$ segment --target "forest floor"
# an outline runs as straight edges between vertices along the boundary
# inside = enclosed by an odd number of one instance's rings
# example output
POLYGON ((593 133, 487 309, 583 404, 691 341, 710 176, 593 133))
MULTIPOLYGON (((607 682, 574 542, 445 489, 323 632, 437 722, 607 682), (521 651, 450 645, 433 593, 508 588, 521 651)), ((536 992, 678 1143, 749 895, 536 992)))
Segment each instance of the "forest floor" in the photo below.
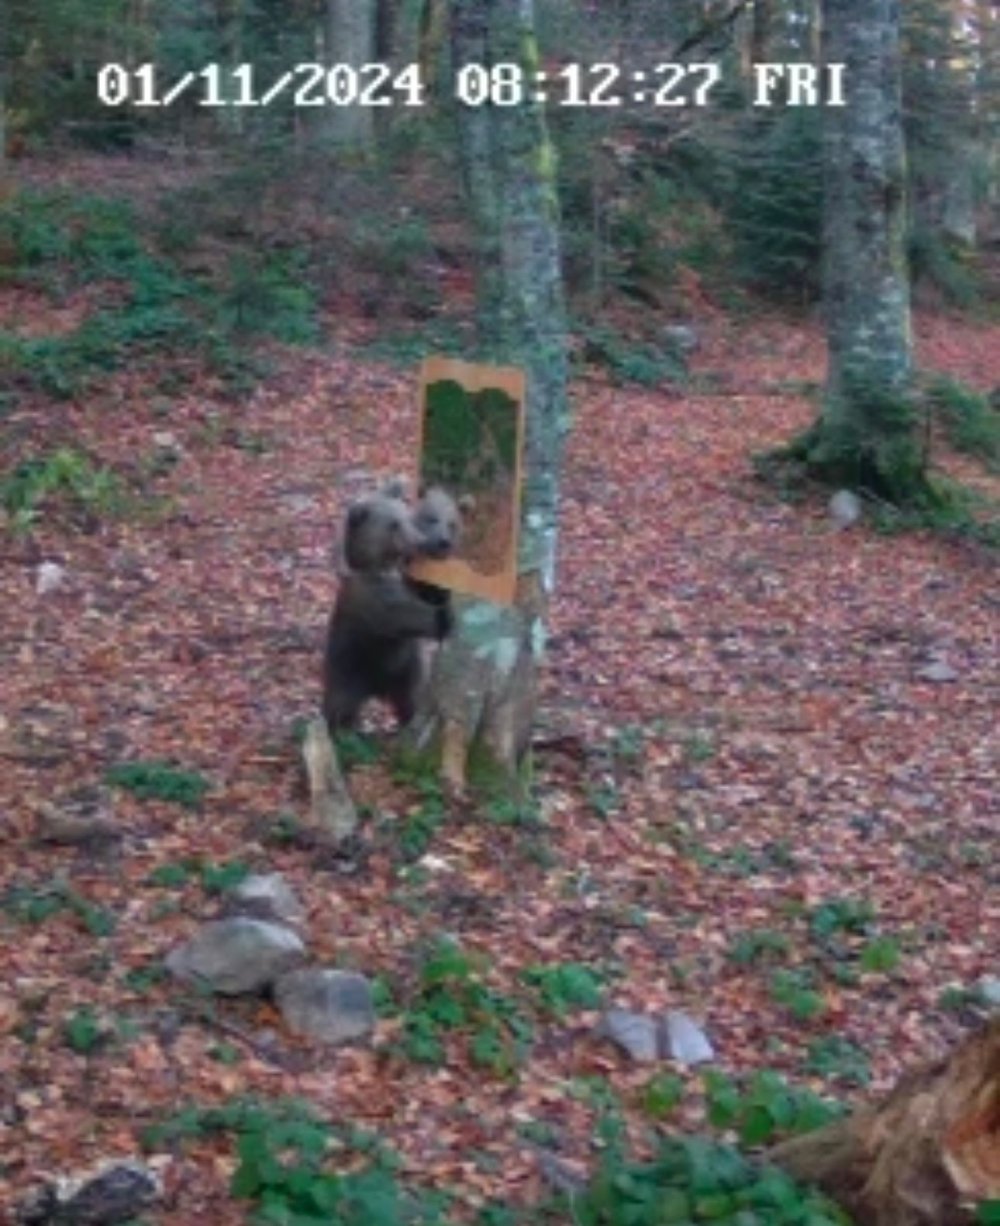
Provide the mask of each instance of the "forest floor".
MULTIPOLYGON (((290 729, 317 706, 323 625, 336 588, 331 549, 346 502, 380 478, 411 466, 417 435, 414 374, 319 350, 276 350, 277 370, 241 405, 186 391, 162 405, 127 371, 87 402, 21 405, 4 419, 3 470, 31 449, 70 442, 123 474, 142 468, 158 499, 83 525, 57 513, 0 542, 0 636, 4 649, 0 752, 0 893, 5 986, 0 996, 0 1182, 14 1198, 44 1176, 139 1152, 142 1131, 188 1104, 218 1104, 241 1094, 301 1096, 326 1116, 371 1128, 399 1151, 407 1178, 455 1191, 460 1207, 496 1194, 533 1197, 542 1183, 532 1136, 543 1131, 566 1160, 587 1166, 602 1085, 634 1125, 650 1072, 592 1035, 596 1012, 546 1018, 520 975, 526 967, 585 963, 604 979, 606 1002, 649 1011, 679 1007, 702 1021, 726 1072, 765 1068, 854 1102, 951 1046, 970 1018, 941 995, 1000 972, 997 558, 967 539, 837 529, 820 502, 787 503, 753 477, 748 457, 804 427, 815 410, 798 388, 824 374, 819 327, 770 317, 737 324, 721 315, 704 320, 689 389, 624 390, 592 377, 572 386, 575 421, 566 462, 558 577, 536 765, 537 821, 494 810, 442 814, 421 857, 401 854, 423 801, 379 759, 350 776, 369 809, 358 858, 331 862, 272 837, 284 815, 304 813, 290 729), (374 1045, 331 1051, 293 1039, 265 1000, 197 1010, 151 968, 222 905, 205 869, 237 864, 284 874, 306 907, 308 944, 317 960, 381 976, 404 1001, 428 943, 444 932, 487 959, 486 983, 533 1017, 533 1041, 515 1070, 481 1067, 458 1032, 439 1063, 423 1064, 401 1051, 399 1017, 380 1020, 374 1045), (128 761, 171 760, 206 777, 211 789, 197 810, 114 791, 114 814, 125 838, 98 853, 39 842, 39 813, 128 761), (66 568, 55 591, 35 590, 41 562, 66 568), (80 1018, 91 1018, 107 1042, 79 1042, 80 1018), (24 902, 48 896, 64 902, 43 915, 24 902), (954 679, 934 682, 922 672, 945 661, 954 679), (799 994, 819 994, 814 1017, 799 994), (166 449, 177 462, 149 466, 166 449)), ((154 1154, 167 1191, 156 1223, 241 1222, 245 1209, 226 1190, 236 1159, 229 1140, 210 1135, 154 1154)), ((1000 383, 1000 327, 937 315, 916 318, 918 361, 985 390, 1000 383)), ((0 314, 45 323, 42 300, 12 288, 0 296, 0 314)), ((669 1127, 698 1127, 705 1106, 696 1076, 669 1127)), ((948 468, 1000 498, 1000 481, 940 450, 948 468)))

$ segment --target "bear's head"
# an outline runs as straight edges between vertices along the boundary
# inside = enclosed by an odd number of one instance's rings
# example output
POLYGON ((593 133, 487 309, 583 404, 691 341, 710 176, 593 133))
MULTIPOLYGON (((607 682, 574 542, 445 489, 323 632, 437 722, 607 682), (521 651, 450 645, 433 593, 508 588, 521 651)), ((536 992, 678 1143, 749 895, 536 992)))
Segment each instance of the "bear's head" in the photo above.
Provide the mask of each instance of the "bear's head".
POLYGON ((446 559, 455 553, 461 538, 463 516, 468 514, 475 504, 471 496, 465 495, 457 500, 440 486, 422 488, 414 513, 414 524, 420 538, 418 553, 422 556, 435 559, 446 559))
POLYGON ((413 512, 404 499, 401 483, 391 482, 380 490, 353 503, 348 510, 343 541, 343 557, 349 570, 356 573, 372 573, 399 570, 421 549, 422 537, 415 524, 413 512))

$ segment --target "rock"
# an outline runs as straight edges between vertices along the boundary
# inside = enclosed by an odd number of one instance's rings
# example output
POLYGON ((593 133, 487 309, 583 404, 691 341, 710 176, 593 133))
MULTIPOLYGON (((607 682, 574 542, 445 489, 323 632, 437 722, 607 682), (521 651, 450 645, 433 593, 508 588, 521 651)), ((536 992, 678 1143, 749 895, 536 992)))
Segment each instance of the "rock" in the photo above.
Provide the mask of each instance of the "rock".
POLYGON ((304 514, 312 512, 316 507, 317 499, 306 493, 292 492, 282 495, 283 500, 290 511, 294 514, 304 514))
POLYGON ((713 1061, 715 1057, 714 1051, 707 1037, 699 1026, 685 1013, 678 1011, 669 1011, 663 1020, 660 1035, 663 1054, 686 1066, 713 1061))
POLYGON ((179 455, 183 450, 181 445, 175 434, 167 429, 160 431, 155 431, 152 435, 152 441, 155 446, 162 451, 168 451, 179 455))
POLYGON ((650 1062, 656 1060, 659 1054, 658 1031, 656 1020, 646 1015, 623 1009, 611 1009, 606 1012, 598 1024, 596 1031, 598 1035, 609 1039, 623 1050, 636 1062, 650 1062))
POLYGON ((283 975, 275 985, 275 999, 289 1028, 298 1034, 336 1045, 369 1035, 375 1026, 375 1014, 370 980, 358 973, 332 969, 304 968, 283 975))
POLYGON ((131 1161, 115 1161, 86 1176, 37 1189, 19 1206, 16 1220, 23 1226, 69 1226, 114 1226, 134 1220, 163 1194, 160 1184, 153 1172, 140 1163, 131 1161))
POLYGON ((700 347, 700 339, 695 329, 688 325, 680 324, 666 325, 662 331, 662 335, 669 348, 678 353, 685 355, 695 352, 700 347))
POLYGON ((251 875, 244 879, 232 892, 232 897, 244 913, 260 919, 275 920, 292 925, 301 924, 305 918, 305 910, 281 873, 251 875))
POLYGON ((1000 1009, 1000 976, 984 975, 977 982, 977 990, 987 1005, 993 1009, 1000 1009))
POLYGON ((936 659, 917 671, 917 675, 919 679, 934 683, 947 683, 955 681, 959 678, 959 673, 943 659, 936 659))
POLYGON ((36 591, 38 595, 46 595, 61 586, 66 575, 66 569, 58 563, 47 561, 38 566, 36 574, 36 591))
POLYGON ((206 984, 214 991, 228 995, 259 991, 304 960, 306 952, 303 942, 294 931, 281 925, 245 917, 235 917, 206 924, 184 945, 172 951, 166 958, 166 966, 177 978, 206 984))
POLYGON ((842 489, 834 493, 829 500, 828 509, 830 515, 840 529, 847 528, 858 522, 862 514, 862 502, 852 490, 842 489))

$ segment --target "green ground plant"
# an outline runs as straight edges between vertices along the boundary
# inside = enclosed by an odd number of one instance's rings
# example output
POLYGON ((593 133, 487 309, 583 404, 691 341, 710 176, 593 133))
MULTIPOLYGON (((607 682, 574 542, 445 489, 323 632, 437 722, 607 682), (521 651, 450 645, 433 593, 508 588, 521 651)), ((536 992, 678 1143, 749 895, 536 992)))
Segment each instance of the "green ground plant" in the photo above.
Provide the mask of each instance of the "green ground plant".
POLYGON ((401 1048, 407 1057, 421 1063, 438 1064, 444 1060, 446 1039, 449 1034, 463 1034, 471 1061, 499 1076, 512 1076, 523 1058, 532 1034, 531 1023, 515 1000, 498 992, 484 981, 489 967, 483 957, 465 951, 454 941, 443 937, 432 946, 419 969, 416 990, 408 1001, 404 1014, 401 1048))
POLYGON ((155 800, 175 804, 188 809, 199 809, 210 786, 209 781, 197 772, 184 769, 163 761, 135 761, 114 765, 106 771, 105 777, 108 784, 130 792, 141 800, 155 800))
POLYGON ((184 244, 170 243, 156 251, 158 228, 125 201, 61 192, 23 191, 0 204, 0 246, 10 253, 7 278, 36 286, 59 299, 84 286, 98 286, 97 304, 74 330, 58 335, 28 337, 0 329, 0 372, 10 383, 36 388, 56 398, 72 398, 88 388, 99 375, 132 363, 155 359, 162 380, 164 357, 178 357, 177 371, 187 369, 192 355, 237 391, 253 378, 256 360, 245 344, 249 339, 267 335, 289 343, 309 343, 317 338, 315 295, 308 275, 309 257, 297 249, 236 251, 226 263, 183 263, 184 244))
POLYGON ((120 513, 126 502, 124 483, 109 467, 94 464, 84 453, 69 447, 63 447, 22 461, 0 477, 0 503, 15 531, 24 531, 32 527, 42 515, 44 509, 59 501, 66 503, 71 511, 104 517, 120 513))
POLYGON ((110 936, 116 929, 116 920, 113 913, 86 899, 63 880, 57 878, 39 885, 9 887, 0 898, 0 909, 18 922, 28 924, 40 924, 55 916, 66 914, 76 918, 89 934, 99 937, 110 936))
POLYGON ((940 376, 931 380, 926 390, 927 403, 936 420, 940 423, 950 443, 958 450, 978 457, 994 471, 1000 471, 1000 414, 990 405, 989 398, 946 376, 940 376))

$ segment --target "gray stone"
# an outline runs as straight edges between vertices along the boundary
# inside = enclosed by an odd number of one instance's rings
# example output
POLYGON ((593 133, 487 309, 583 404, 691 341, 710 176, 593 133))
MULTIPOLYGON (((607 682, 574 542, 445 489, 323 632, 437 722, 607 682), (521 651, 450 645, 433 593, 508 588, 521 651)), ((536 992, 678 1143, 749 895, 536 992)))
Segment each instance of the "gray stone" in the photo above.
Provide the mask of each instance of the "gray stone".
POLYGON ((232 892, 234 899, 256 918, 272 919, 293 925, 301 924, 305 918, 305 910, 281 873, 251 875, 244 879, 232 892))
POLYGON ((206 984, 217 993, 229 995, 259 991, 304 960, 307 953, 303 942, 293 930, 277 924, 239 916, 206 924, 184 945, 167 955, 166 966, 177 978, 206 984))
POLYGON ((700 344, 700 340, 698 334, 694 328, 688 325, 680 324, 666 325, 662 331, 663 338, 673 350, 682 354, 689 354, 697 350, 700 344))
POLYGON ((1000 1009, 1000 976, 984 975, 978 980, 977 989, 987 1005, 994 1009, 1000 1009))
POLYGON ((60 587, 65 579, 66 571, 62 565, 48 560, 38 565, 36 576, 36 591, 38 595, 44 596, 60 587))
POLYGON ((704 1031, 685 1013, 678 1011, 669 1011, 664 1018, 661 1033, 661 1040, 664 1052, 677 1062, 687 1066, 714 1061, 715 1053, 704 1031))
POLYGON ((953 682, 959 678, 959 673, 943 659, 938 659, 931 662, 919 670, 917 674, 918 678, 936 684, 953 682))
POLYGON ((358 973, 332 969, 302 968, 282 976, 275 985, 275 999, 289 1028, 298 1034, 336 1045, 362 1038, 371 1033, 375 1024, 375 1013, 370 980, 358 973))
POLYGON ((606 1012, 598 1024, 596 1032, 599 1036, 607 1038, 623 1050, 636 1062, 650 1062, 656 1060, 659 1054, 657 1027, 655 1019, 646 1015, 623 1009, 611 1009, 606 1012))
POLYGON ((828 508, 830 516, 840 528, 847 528, 858 522, 862 514, 862 504, 860 499, 852 490, 842 489, 834 493, 829 500, 828 508))

